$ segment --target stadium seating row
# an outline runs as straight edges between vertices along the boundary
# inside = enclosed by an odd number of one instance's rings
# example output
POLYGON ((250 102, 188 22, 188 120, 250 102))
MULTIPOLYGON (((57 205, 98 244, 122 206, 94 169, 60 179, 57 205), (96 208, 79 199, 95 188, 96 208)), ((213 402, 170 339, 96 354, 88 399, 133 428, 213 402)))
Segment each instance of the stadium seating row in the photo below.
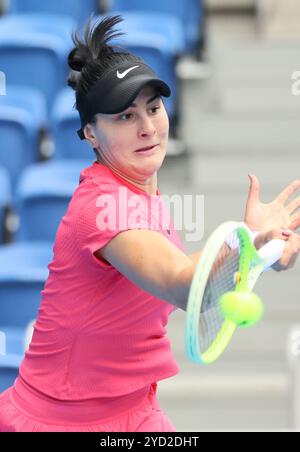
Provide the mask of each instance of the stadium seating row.
POLYGON ((23 243, 13 244, 0 246, 0 365, 0 392, 11 386, 18 373, 19 366, 22 360, 27 347, 27 343, 26 339, 28 327, 32 322, 36 318, 41 299, 40 293, 43 288, 48 275, 48 264, 51 262, 53 254, 53 244, 45 242, 27 243, 23 243))
POLYGON ((68 16, 82 26, 86 19, 92 11, 96 14, 103 13, 113 13, 117 11, 123 13, 137 11, 144 13, 154 13, 167 14, 171 15, 179 21, 184 32, 185 36, 185 50, 193 52, 201 40, 203 25, 203 2, 200 0, 163 0, 165 1, 157 0, 146 1, 136 0, 54 0, 50 2, 42 2, 39 0, 10 0, 6 9, 6 13, 22 13, 26 12, 53 13, 68 16))
MULTIPOLYGON (((29 164, 38 160, 41 131, 46 129, 51 133, 55 148, 55 158, 85 158, 88 150, 87 144, 79 141, 75 131, 79 128, 79 116, 74 108, 75 98, 74 93, 70 88, 65 88, 68 70, 66 65, 67 55, 72 45, 70 38, 71 32, 75 27, 75 23, 61 16, 23 13, 6 16, 0 20, 0 52, 1 70, 5 73, 7 82, 6 95, 0 97, 0 164, 9 170, 14 191, 20 173, 20 169, 29 164)), ((184 49, 184 37, 177 19, 170 15, 166 17, 149 13, 146 17, 134 12, 126 15, 123 28, 129 31, 123 42, 116 41, 116 45, 121 45, 132 52, 142 56, 171 87, 173 96, 165 101, 172 128, 178 118, 177 106, 178 94, 176 71, 176 61, 179 55, 184 49)))
POLYGON ((17 234, 15 243, 7 244, 0 246, 0 392, 11 385, 16 377, 20 363, 25 351, 24 338, 26 327, 37 315, 41 299, 41 293, 49 273, 48 267, 53 257, 53 245, 58 227, 79 182, 80 171, 91 164, 91 161, 71 160, 61 160, 44 162, 28 165, 22 172, 16 192, 16 203, 12 201, 7 170, 0 168, 0 205, 12 204, 20 219, 20 228, 17 234), (1 340, 5 336, 5 355, 1 356, 1 340))

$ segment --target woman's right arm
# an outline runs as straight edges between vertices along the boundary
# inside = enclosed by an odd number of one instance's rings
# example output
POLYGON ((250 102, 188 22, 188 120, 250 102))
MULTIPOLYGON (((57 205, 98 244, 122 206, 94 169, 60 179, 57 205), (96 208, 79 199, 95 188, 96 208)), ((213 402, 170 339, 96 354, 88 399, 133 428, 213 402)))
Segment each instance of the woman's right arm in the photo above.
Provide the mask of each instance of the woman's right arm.
POLYGON ((132 282, 144 290, 159 298, 164 300, 185 311, 190 287, 195 269, 195 262, 175 246, 160 233, 152 230, 129 230, 120 233, 111 240, 106 246, 95 252, 96 257, 101 260, 104 258, 108 262, 132 282))

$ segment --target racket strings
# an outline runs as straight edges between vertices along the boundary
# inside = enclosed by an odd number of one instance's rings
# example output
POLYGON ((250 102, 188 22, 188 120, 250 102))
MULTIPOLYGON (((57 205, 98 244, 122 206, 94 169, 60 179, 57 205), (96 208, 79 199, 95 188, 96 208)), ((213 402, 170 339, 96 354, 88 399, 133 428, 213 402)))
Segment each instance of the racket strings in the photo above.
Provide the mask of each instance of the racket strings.
POLYGON ((210 272, 204 293, 199 322, 199 345, 202 354, 209 349, 212 344, 216 339, 224 324, 225 320, 219 307, 219 297, 226 292, 234 290, 236 283, 236 275, 239 269, 240 248, 236 233, 232 233, 221 247, 210 272))

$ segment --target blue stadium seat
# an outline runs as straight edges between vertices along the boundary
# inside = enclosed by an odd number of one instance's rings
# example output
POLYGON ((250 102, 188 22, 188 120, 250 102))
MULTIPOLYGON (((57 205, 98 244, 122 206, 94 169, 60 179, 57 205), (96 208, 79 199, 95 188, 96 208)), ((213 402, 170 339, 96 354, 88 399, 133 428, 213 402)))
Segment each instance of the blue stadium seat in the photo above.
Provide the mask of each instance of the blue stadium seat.
POLYGON ((67 15, 71 17, 79 23, 84 22, 87 17, 93 12, 99 13, 99 0, 53 0, 49 1, 33 0, 10 0, 10 6, 9 11, 14 13, 17 12, 40 12, 60 14, 67 15))
POLYGON ((21 364, 23 357, 22 355, 16 355, 12 354, 12 355, 9 354, 4 356, 0 356, 0 393, 4 391, 14 384, 14 382, 18 376, 19 372, 19 368, 21 364))
POLYGON ((46 125, 46 106, 45 99, 39 91, 32 89, 8 85, 6 96, 0 96, 0 165, 6 168, 10 174, 12 187, 14 191, 20 173, 27 165, 38 160, 39 154, 39 148, 40 130, 46 125))
MULTIPOLYGON (((117 11, 112 14, 120 14, 124 20, 117 25, 117 29, 122 31, 129 35, 132 32, 138 32, 152 35, 153 36, 160 36, 161 40, 161 44, 165 50, 176 55, 185 51, 185 37, 181 22, 178 18, 171 14, 151 11, 146 12, 132 11, 117 11)), ((98 17, 106 17, 111 15, 110 13, 98 17)))
POLYGON ((0 243, 4 242, 5 214, 6 208, 11 205, 12 200, 11 193, 11 188, 9 175, 8 171, 4 168, 0 167, 0 243))
POLYGON ((52 101, 57 91, 66 86, 66 80, 68 72, 67 57, 72 46, 71 33, 76 27, 76 23, 71 19, 66 16, 47 14, 34 14, 24 13, 8 15, 0 18, 0 54, 1 68, 10 84, 26 86, 32 87, 40 90, 46 98, 49 109, 51 108, 52 101))
POLYGON ((20 227, 16 237, 16 241, 49 241, 54 242, 58 227, 67 209, 72 196, 79 183, 80 172, 92 163, 90 161, 72 160, 58 160, 32 165, 25 170, 21 177, 16 196, 16 209, 20 217, 20 227))
POLYGON ((203 0, 151 0, 147 1, 135 0, 108 0, 109 10, 111 12, 119 11, 122 12, 136 11, 148 13, 150 12, 165 13, 171 14, 181 22, 185 35, 185 50, 188 52, 193 52, 198 44, 201 31, 203 16, 203 0))
POLYGON ((26 327, 20 327, 2 326, 0 323, 0 342, 4 336, 4 344, 0 344, 0 356, 3 348, 6 354, 11 354, 24 355, 25 351, 25 337, 26 327))
POLYGON ((0 324, 9 327, 25 328, 28 323, 37 317, 39 307, 41 299, 41 292, 43 289, 49 273, 48 267, 53 257, 53 244, 45 242, 17 243, 0 246, 0 324))
POLYGON ((75 101, 75 92, 70 88, 65 88, 56 97, 51 114, 50 121, 50 127, 54 140, 55 148, 54 159, 90 159, 91 163, 92 163, 94 156, 94 152, 87 142, 79 140, 78 136, 76 132, 81 127, 80 123, 79 114, 75 108, 73 108, 75 101))

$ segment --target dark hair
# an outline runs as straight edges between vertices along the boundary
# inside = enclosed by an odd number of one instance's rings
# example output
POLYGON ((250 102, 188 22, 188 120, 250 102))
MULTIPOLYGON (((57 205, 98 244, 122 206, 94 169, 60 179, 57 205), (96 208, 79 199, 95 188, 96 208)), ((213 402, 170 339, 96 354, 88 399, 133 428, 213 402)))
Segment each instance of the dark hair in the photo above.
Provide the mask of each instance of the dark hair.
POLYGON ((83 39, 80 38, 78 31, 72 34, 72 39, 74 43, 75 47, 69 54, 68 59, 68 64, 71 69, 67 82, 76 92, 76 109, 80 111, 84 99, 86 95, 103 74, 117 65, 129 61, 144 61, 140 58, 131 54, 116 46, 108 45, 109 41, 114 38, 124 35, 126 33, 113 31, 113 27, 124 20, 122 16, 118 15, 106 17, 99 22, 95 21, 92 14, 87 23, 84 32, 83 39))

